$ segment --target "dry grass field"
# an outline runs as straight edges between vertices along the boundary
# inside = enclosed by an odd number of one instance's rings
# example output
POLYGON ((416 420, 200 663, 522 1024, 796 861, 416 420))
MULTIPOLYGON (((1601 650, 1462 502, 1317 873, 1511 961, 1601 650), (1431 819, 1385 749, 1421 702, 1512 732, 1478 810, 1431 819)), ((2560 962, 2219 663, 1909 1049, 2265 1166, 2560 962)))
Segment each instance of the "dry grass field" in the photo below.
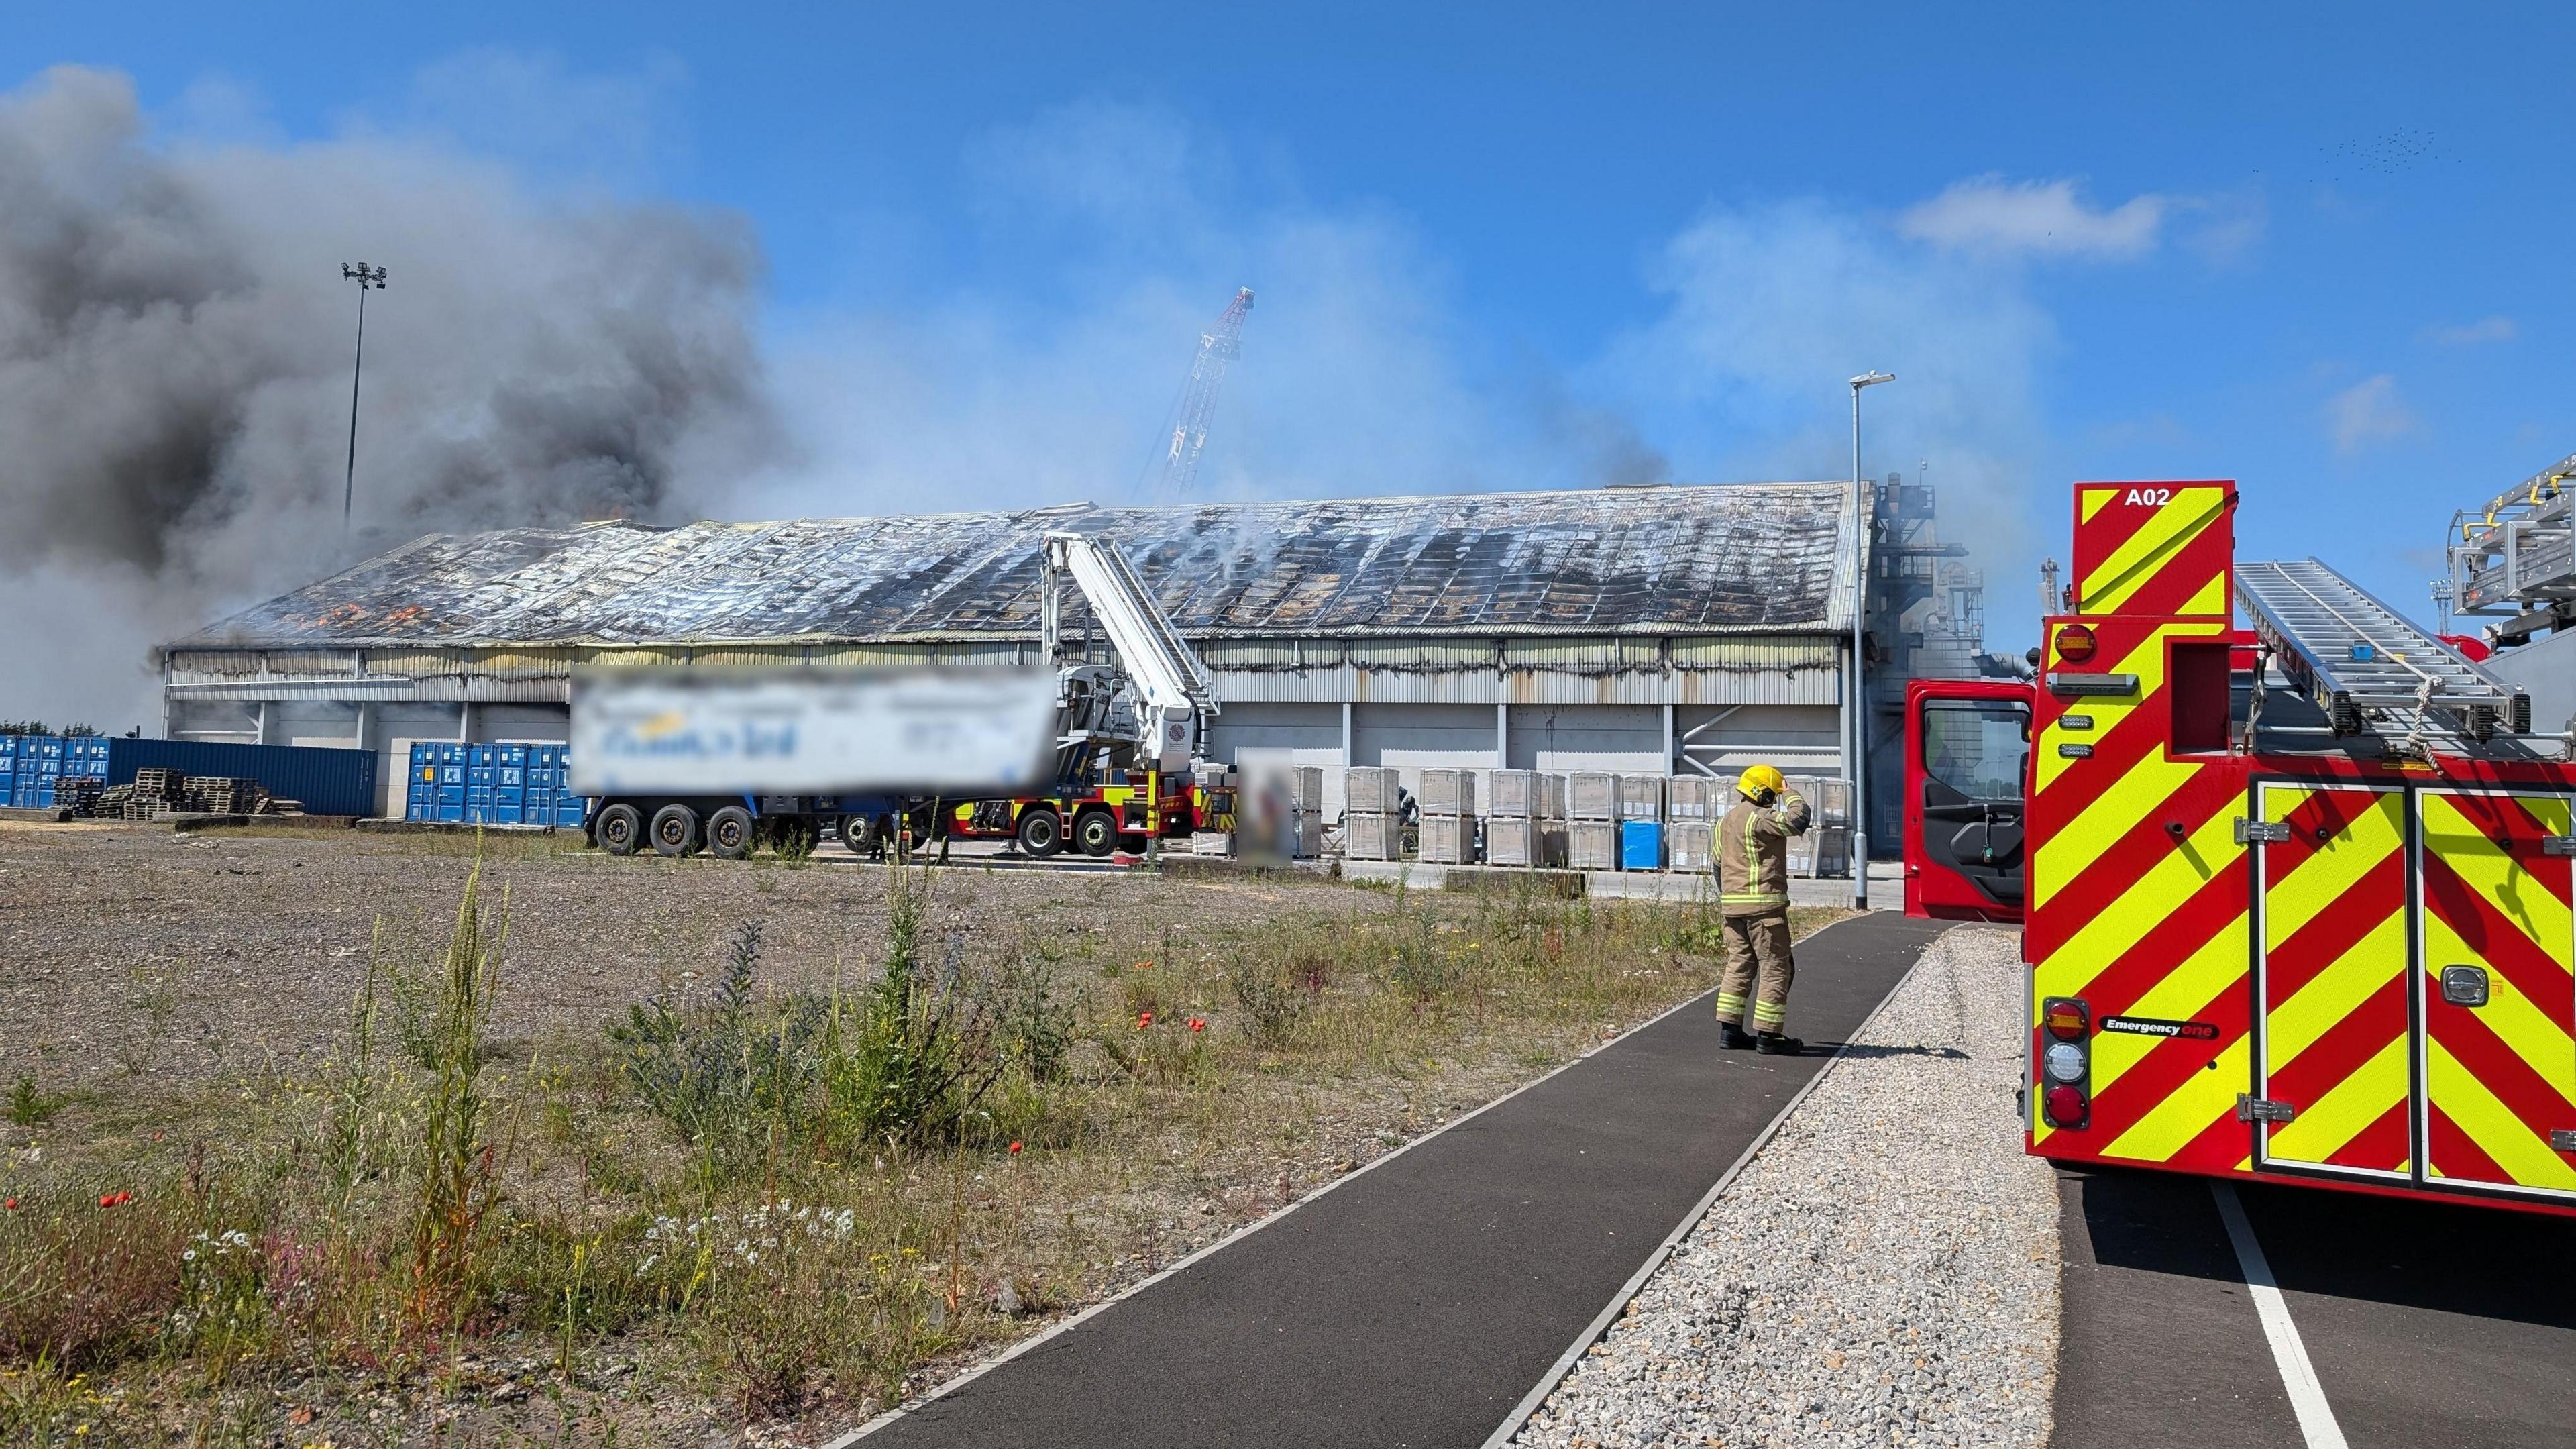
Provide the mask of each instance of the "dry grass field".
POLYGON ((1701 908, 1560 899, 1526 887, 1432 893, 1358 888, 1307 877, 1106 875, 815 862, 613 859, 552 838, 0 826, 0 1441, 302 1445, 815 1443, 1017 1335, 1119 1288, 1712 984, 1713 920, 1701 908))

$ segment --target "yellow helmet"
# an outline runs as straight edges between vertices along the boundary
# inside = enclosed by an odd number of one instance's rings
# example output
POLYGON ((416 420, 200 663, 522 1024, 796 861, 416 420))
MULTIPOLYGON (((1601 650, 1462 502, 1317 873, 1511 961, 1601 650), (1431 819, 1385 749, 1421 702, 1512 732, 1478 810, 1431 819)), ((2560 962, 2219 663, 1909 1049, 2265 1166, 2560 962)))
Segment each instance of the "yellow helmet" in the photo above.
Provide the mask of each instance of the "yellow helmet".
POLYGON ((1744 770, 1738 778, 1737 791, 1748 798, 1757 798, 1765 792, 1778 793, 1785 790, 1785 780, 1781 771, 1769 764, 1757 764, 1744 770))

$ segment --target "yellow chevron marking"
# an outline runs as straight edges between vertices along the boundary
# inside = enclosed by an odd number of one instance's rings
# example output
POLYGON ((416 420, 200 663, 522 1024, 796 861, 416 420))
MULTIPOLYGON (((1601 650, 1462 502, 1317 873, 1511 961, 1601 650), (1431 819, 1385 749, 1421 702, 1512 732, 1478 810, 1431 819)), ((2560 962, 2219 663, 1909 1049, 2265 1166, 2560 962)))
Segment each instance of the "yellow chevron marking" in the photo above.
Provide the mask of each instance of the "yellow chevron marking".
MULTIPOLYGON (((2427 1040, 2427 1083, 2432 1102, 2518 1185, 2576 1191, 2576 1169, 2560 1156, 2437 1040, 2427 1040)), ((2443 1172, 2438 1161, 2427 1165, 2430 1176, 2459 1176, 2443 1172)))
MULTIPOLYGON (((2241 913, 2206 942, 2173 966, 2161 979, 2124 1010, 2126 1014, 2169 1019, 2191 1019, 2246 974, 2246 917, 2241 913)), ((2095 1036, 2091 1076, 2097 1096, 2165 1041, 2161 1038, 2109 1032, 2095 1036)), ((2082 994, 2077 991, 2049 990, 2050 995, 2082 994)))
MULTIPOLYGON (((2362 938, 2290 995, 2267 1001, 2267 1062, 2276 1071, 2402 973, 2407 962, 2403 888, 2388 894, 2380 921, 2362 938)), ((2402 848, 2404 796, 2390 791, 2368 800, 2367 807, 2313 855, 2277 881, 2267 881, 2264 902, 2266 950, 2278 950, 2402 848)), ((2299 806, 2325 791, 2265 788, 2264 819, 2275 822, 2286 820, 2299 806)))
MULTIPOLYGON (((2074 712, 2091 716, 2093 729, 2063 735, 2054 721, 2039 731, 2033 746, 2038 755, 2034 768, 2034 791, 2043 792, 2055 781, 2085 762, 2062 757, 2055 747, 2062 739, 2090 743, 2100 741, 2166 683, 2166 639, 2189 638, 2223 632, 2226 626, 2221 621, 2193 621, 2159 625, 2106 671, 2137 675, 2138 688, 2134 696, 2085 696, 2074 712)), ((2151 757, 2159 757, 2162 751, 2150 751, 2151 757)))
MULTIPOLYGON (((2271 1129, 2266 1155, 2277 1160, 2323 1164, 2359 1134, 2408 1097, 2410 1091, 2409 1044, 2402 1035, 2393 1039, 2316 1101, 2300 1104, 2295 1120, 2271 1129)), ((2409 1162, 2400 1164, 2398 1170, 2412 1168, 2409 1162)))
MULTIPOLYGON (((2203 822, 2181 842, 2174 845, 2111 902, 2066 938, 2043 965, 2044 974, 2066 984, 2050 989, 2058 994, 2080 994, 2096 975, 2181 906, 2193 894, 2222 871, 2240 867, 2244 849, 2233 842, 2233 815, 2224 809, 2203 822)), ((2073 857, 2090 861, 2099 852, 2073 857)))
POLYGON ((2079 603, 2087 614, 2110 614, 2140 590, 2170 558, 2219 518, 2225 505, 2223 488, 2176 489, 2173 498, 2152 519, 2129 537, 2080 585, 2079 603))
MULTIPOLYGON (((2474 1009, 2481 1023, 2576 1109, 2576 1043, 2565 1024, 2553 1020, 2502 972, 2491 968, 2489 972, 2489 1002, 2474 1009)), ((2438 1000, 2438 977, 2441 967, 2454 964, 2491 964, 2491 960, 2465 939, 2450 924, 2428 910, 2425 919, 2425 946, 2429 992, 2438 1000)), ((2564 970, 2567 952, 2552 953, 2564 970)), ((2458 1010, 2435 1005, 2434 1010, 2458 1010)))
POLYGON ((2088 522, 2123 491, 2117 486, 2082 490, 2081 518, 2088 522))
POLYGON ((2232 595, 2227 574, 2214 574, 2186 603, 2179 612, 2191 615, 2214 615, 2226 618, 2232 622, 2232 595))
MULTIPOLYGON (((2406 933, 2401 898, 2391 900, 2389 914, 2354 946, 2284 1000, 2271 1003, 2266 1017, 2267 1065, 2271 1071, 2279 1071, 2402 974, 2406 958, 2406 933)), ((2402 1036, 2402 1024, 2393 1029, 2402 1036)))
MULTIPOLYGON (((2469 818, 2451 797, 2429 793, 2424 796, 2425 849, 2441 858, 2458 876, 2563 969, 2568 969, 2571 936, 2576 936, 2576 914, 2532 880, 2528 868, 2509 856, 2488 838, 2483 827, 2469 818)), ((2568 805, 2563 801, 2532 798, 2522 802, 2551 834, 2567 833, 2568 805)))
POLYGON ((2166 1161, 2214 1123, 2232 1115, 2236 1097, 2249 1083, 2249 1037, 2241 1037, 2218 1056, 2215 1069, 2194 1073, 2105 1149, 2104 1156, 2149 1162, 2166 1161))

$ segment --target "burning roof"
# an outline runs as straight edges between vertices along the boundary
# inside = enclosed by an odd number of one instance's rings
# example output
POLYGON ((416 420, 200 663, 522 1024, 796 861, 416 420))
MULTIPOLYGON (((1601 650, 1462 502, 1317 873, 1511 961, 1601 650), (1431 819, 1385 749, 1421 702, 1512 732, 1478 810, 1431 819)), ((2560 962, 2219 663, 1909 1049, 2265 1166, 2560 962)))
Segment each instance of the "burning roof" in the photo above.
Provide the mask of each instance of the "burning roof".
POLYGON ((1611 633, 1812 633, 1849 629, 1852 591, 1842 543, 1848 493, 1842 483, 1779 483, 1149 508, 1094 508, 652 527, 621 524, 425 536, 334 576, 251 608, 171 647, 190 648, 925 640, 1036 634, 1042 534, 1067 529, 1115 540, 1184 635, 1206 637, 1611 633))

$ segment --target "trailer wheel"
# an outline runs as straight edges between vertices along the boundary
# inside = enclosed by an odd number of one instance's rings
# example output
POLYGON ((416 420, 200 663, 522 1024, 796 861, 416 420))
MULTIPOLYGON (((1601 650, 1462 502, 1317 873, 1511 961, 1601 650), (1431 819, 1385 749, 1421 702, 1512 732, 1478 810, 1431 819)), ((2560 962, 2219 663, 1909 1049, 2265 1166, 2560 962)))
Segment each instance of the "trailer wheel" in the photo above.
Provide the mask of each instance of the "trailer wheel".
POLYGON ((1056 854, 1063 846, 1063 830, 1061 818, 1051 807, 1034 806, 1021 813, 1015 834, 1020 848, 1032 857, 1044 858, 1056 854))
POLYGON ((629 856, 635 853, 643 833, 643 821, 640 811, 633 805, 621 802, 601 809, 594 826, 594 839, 600 847, 615 856, 629 856))
POLYGON ((724 806, 707 817, 705 828, 706 845, 709 852, 720 859, 733 860, 742 859, 750 853, 755 834, 755 824, 749 812, 740 806, 724 806))
POLYGON ((855 813, 838 816, 830 822, 829 834, 854 855, 866 855, 872 841, 873 829, 869 817, 855 813))
POLYGON ((687 805, 672 802, 663 806, 651 817, 650 836, 655 850, 666 857, 682 857, 694 851, 700 843, 700 820, 696 811, 687 805))
POLYGON ((1096 857, 1107 857, 1118 847, 1119 833, 1114 816, 1106 810, 1091 810, 1078 816, 1074 828, 1074 843, 1086 854, 1096 857))

